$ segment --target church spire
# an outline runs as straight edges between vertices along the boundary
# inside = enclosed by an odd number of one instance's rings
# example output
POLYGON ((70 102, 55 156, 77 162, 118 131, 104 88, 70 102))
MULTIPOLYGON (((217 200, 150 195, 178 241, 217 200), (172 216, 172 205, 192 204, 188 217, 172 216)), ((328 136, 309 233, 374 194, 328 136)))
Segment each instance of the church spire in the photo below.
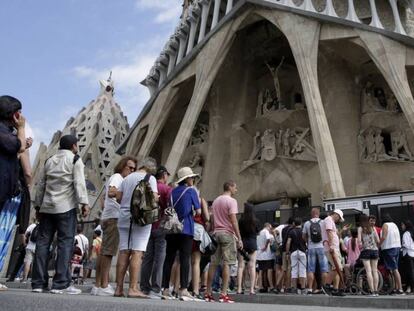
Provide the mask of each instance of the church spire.
POLYGON ((100 80, 99 82, 101 86, 100 94, 110 94, 112 97, 114 94, 114 83, 112 80, 112 71, 110 71, 110 74, 107 80, 100 80))

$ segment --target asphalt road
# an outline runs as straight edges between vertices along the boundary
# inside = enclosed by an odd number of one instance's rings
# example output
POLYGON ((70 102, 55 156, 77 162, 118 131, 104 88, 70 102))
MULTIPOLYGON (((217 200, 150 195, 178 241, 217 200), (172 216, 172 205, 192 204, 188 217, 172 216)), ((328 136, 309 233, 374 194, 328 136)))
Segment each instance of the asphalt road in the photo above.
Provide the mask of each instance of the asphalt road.
MULTIPOLYGON (((241 303, 229 304, 197 302, 165 301, 107 297, 101 297, 91 296, 87 294, 71 295, 36 294, 28 290, 16 289, 9 289, 8 291, 0 292, 0 311, 6 311, 10 310, 15 311, 35 311, 39 310, 58 311, 79 311, 83 310, 92 311, 126 311, 131 310, 138 311, 191 311, 195 310, 202 311, 214 310, 261 311, 315 311, 315 309, 322 311, 338 310, 339 311, 370 311, 379 309, 340 308, 326 307, 282 305, 268 304, 249 304, 241 303)), ((400 310, 398 309, 386 309, 389 310, 400 310)))

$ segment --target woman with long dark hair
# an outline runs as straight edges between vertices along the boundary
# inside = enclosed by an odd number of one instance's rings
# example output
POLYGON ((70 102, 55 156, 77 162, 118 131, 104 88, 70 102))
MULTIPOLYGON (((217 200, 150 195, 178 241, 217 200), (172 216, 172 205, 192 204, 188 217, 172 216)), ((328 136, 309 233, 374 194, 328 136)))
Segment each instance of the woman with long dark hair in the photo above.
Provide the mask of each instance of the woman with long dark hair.
POLYGON ((360 256, 365 268, 370 291, 373 296, 378 296, 378 270, 377 268, 379 256, 379 252, 378 247, 380 240, 378 235, 375 229, 370 225, 368 216, 364 214, 360 216, 360 226, 358 229, 358 239, 362 246, 362 250, 360 256))
POLYGON ((402 273, 406 276, 407 292, 414 292, 414 227, 411 221, 407 220, 402 222, 401 227, 403 231, 402 243, 403 257, 402 273))
MULTIPOLYGON (((239 221, 239 228, 242 239, 243 245, 243 250, 249 255, 248 266, 248 270, 250 278, 250 294, 255 294, 256 266, 257 237, 258 231, 259 233, 258 222, 254 213, 254 206, 248 203, 245 205, 245 209, 239 221)), ((237 293, 240 294, 242 293, 242 287, 245 264, 246 258, 239 253, 238 260, 238 274, 237 278, 238 286, 237 293)))

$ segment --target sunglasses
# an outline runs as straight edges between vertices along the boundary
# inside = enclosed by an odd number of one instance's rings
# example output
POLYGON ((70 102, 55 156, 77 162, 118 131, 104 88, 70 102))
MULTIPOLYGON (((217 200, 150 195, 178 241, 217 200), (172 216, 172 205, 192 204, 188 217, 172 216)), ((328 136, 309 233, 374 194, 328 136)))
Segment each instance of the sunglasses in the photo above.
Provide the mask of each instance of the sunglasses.
POLYGON ((136 168, 132 166, 128 166, 128 167, 131 171, 135 171, 136 169, 136 168))

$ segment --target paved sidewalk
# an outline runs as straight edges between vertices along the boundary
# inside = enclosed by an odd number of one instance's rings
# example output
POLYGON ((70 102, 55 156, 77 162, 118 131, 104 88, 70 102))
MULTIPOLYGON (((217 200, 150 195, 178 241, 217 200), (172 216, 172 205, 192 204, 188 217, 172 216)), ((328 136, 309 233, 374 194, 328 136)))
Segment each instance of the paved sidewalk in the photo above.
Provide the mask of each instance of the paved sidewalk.
MULTIPOLYGON (((354 308, 367 309, 365 308, 384 309, 414 310, 414 295, 400 296, 382 296, 378 297, 360 296, 332 297, 321 295, 306 296, 289 294, 258 294, 256 295, 232 295, 233 299, 238 302, 236 305, 244 304, 279 305, 311 306, 326 307, 354 308)), ((23 284, 19 282, 6 283, 10 290, 14 292, 23 292, 30 293, 30 283, 23 284)), ((92 287, 91 282, 87 285, 75 286, 80 289, 81 289, 83 293, 82 297, 88 296, 92 287)), ((152 302, 160 302, 156 300, 149 300, 152 302)), ((103 297, 98 297, 98 302, 103 297)))
MULTIPOLYGON (((168 301, 141 299, 118 298, 112 297, 99 297, 87 295, 83 295, 75 296, 67 295, 39 294, 33 293, 28 290, 15 289, 11 289, 5 292, 0 292, 0 311, 27 310, 33 311, 48 310, 71 311, 76 310, 99 311, 134 311, 138 310, 143 311, 191 311, 195 310, 200 311, 249 311, 253 310, 268 311, 290 311, 294 308, 295 311, 315 311, 315 306, 292 306, 296 300, 296 298, 291 297, 291 305, 263 304, 239 303, 231 304, 196 302, 168 301)), ((369 307, 366 299, 365 308, 340 308, 339 305, 326 307, 318 307, 317 311, 369 311, 377 310, 376 307, 369 307)), ((390 309, 391 310, 402 310, 397 305, 390 309)))

